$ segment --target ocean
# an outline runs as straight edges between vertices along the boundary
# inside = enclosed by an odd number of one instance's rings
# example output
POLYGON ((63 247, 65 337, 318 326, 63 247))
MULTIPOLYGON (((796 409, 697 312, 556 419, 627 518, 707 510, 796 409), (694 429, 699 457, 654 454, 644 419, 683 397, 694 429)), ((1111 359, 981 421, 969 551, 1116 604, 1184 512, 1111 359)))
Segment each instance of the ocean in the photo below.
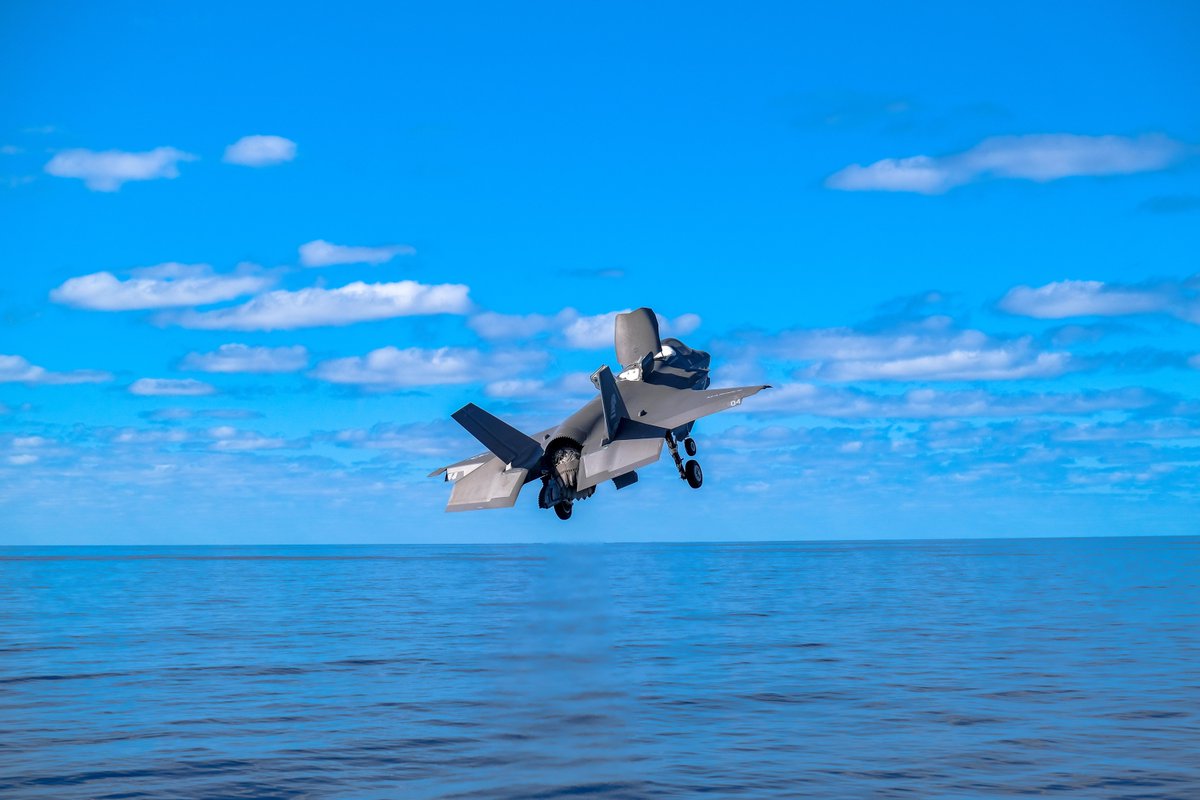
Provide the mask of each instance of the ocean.
POLYGON ((0 798, 727 798, 1200 798, 1200 538, 1093 539, 605 545, 0 548, 0 798))

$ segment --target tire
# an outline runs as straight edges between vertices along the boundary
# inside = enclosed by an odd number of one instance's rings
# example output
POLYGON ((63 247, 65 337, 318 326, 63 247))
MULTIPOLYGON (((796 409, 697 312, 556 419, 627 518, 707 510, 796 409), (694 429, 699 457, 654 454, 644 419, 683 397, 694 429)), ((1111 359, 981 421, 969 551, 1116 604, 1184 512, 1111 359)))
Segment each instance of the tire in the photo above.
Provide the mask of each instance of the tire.
POLYGON ((695 456, 698 449, 695 440, 689 437, 684 440, 684 447, 686 452, 689 457, 695 456))
POLYGON ((572 515, 573 509, 572 503, 563 501, 555 504, 554 507, 555 512, 559 519, 564 521, 570 519, 572 515))
POLYGON ((685 465, 685 478, 690 486, 694 489, 701 488, 703 481, 703 472, 698 462, 694 460, 689 460, 685 465))

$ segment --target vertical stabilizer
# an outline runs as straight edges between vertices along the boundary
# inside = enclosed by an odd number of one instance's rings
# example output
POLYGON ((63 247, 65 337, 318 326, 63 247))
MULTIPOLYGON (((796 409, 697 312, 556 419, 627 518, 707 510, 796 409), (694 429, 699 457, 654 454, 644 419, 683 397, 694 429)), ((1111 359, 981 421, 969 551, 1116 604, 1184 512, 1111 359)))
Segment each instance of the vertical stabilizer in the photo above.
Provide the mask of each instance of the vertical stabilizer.
POLYGON ((628 417, 628 412, 624 401, 620 393, 617 382, 608 366, 604 365, 593 374, 593 381, 599 390, 604 416, 608 441, 615 441, 622 424, 628 417))
POLYGON ((505 464, 520 468, 529 469, 536 465, 543 453, 541 446, 532 438, 470 402, 453 414, 452 418, 456 421, 505 464))

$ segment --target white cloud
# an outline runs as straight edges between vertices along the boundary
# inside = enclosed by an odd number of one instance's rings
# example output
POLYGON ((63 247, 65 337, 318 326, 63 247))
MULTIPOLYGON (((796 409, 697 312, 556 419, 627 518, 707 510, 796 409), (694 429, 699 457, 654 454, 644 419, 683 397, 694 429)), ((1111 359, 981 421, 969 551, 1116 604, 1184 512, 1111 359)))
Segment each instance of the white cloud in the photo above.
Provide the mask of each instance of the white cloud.
POLYGON ((836 381, 882 380, 893 381, 935 380, 939 381, 1008 380, 1057 377, 1072 369, 1071 354, 1063 352, 1035 352, 1032 347, 1032 340, 1027 337, 1014 342, 978 350, 953 350, 938 354, 895 359, 838 361, 821 365, 814 371, 817 376, 836 381))
POLYGON ((308 352, 304 346, 264 347, 254 347, 237 343, 221 345, 216 351, 207 353, 189 353, 180 364, 180 369, 217 373, 275 373, 294 372, 304 369, 308 363, 308 352))
POLYGON ((505 399, 525 397, 539 393, 546 388, 546 382, 540 379, 506 379, 489 383, 485 388, 485 394, 490 397, 505 399))
POLYGON ((665 329, 665 333, 676 336, 681 336, 690 334, 700 327, 702 320, 699 315, 692 313, 686 313, 677 317, 672 320, 668 320, 665 329))
POLYGON ((464 430, 448 419, 442 419, 437 421, 404 424, 380 423, 368 428, 346 429, 318 434, 318 438, 331 442, 340 447, 382 451, 387 451, 394 456, 443 457, 461 457, 464 448, 469 449, 472 445, 464 440, 464 430))
POLYGON ((1063 280, 1038 287, 1020 286, 1014 287, 999 301, 999 307, 1008 313, 1042 319, 1056 319, 1084 316, 1116 316, 1153 313, 1164 313, 1194 322, 1200 322, 1200 300, 1189 283, 1166 281, 1151 285, 1131 286, 1084 280, 1063 280))
POLYGON ((934 316, 881 331, 837 328, 786 331, 749 344, 745 356, 807 362, 800 374, 805 377, 841 381, 870 380, 896 381, 919 380, 1005 380, 1054 377, 1084 366, 1073 361, 1070 353, 1058 351, 1039 351, 1032 337, 996 338, 977 330, 956 329, 948 316, 934 316))
POLYGON ((192 379, 173 379, 143 378, 135 381, 129 386, 128 391, 134 395, 145 396, 203 396, 215 394, 217 388, 207 383, 192 379))
POLYGON ((12 465, 21 466, 32 464, 38 461, 38 456, 30 454, 18 454, 7 457, 7 461, 12 465))
POLYGON ((958 390, 948 391, 922 388, 900 393, 877 393, 847 388, 795 383, 764 393, 751 404, 745 404, 743 410, 749 413, 789 413, 848 420, 889 419, 993 418, 1023 418, 1033 416, 1069 416, 1090 415, 1107 411, 1132 411, 1167 405, 1170 399, 1149 390, 1137 388, 1097 391, 1050 393, 996 393, 979 390, 958 390))
POLYGON ((79 308, 106 311, 121 311, 203 305, 224 301, 263 290, 271 285, 272 279, 255 271, 253 265, 242 265, 236 274, 215 274, 208 265, 187 265, 171 262, 152 267, 130 270, 130 278, 122 279, 107 271, 71 278, 49 293, 54 302, 79 308))
MULTIPOLYGON (((614 311, 603 314, 577 317, 561 330, 563 340, 567 347, 586 350, 612 347, 614 343, 614 333, 615 319, 619 311, 614 311)), ((660 322, 660 332, 662 327, 660 322)))
POLYGON ((87 187, 93 191, 116 192, 126 182, 179 177, 178 163, 197 160, 197 156, 169 147, 159 147, 152 150, 143 152, 129 152, 114 150, 99 152, 86 149, 71 149, 57 153, 44 167, 45 172, 53 176, 82 179, 87 187))
POLYGON ((50 442, 44 437, 33 435, 35 436, 14 437, 11 442, 14 447, 21 448, 33 448, 42 447, 50 442))
POLYGON ((52 372, 40 366, 34 365, 21 356, 0 354, 0 383, 24 383, 30 385, 52 385, 98 383, 111 381, 113 377, 109 372, 91 370, 78 370, 67 372, 52 372))
POLYGON ((415 255, 415 249, 407 245, 361 246, 338 245, 327 241, 318 239, 301 245, 299 249, 300 263, 307 267, 321 267, 334 265, 363 263, 372 264, 382 264, 400 255, 415 255))
POLYGON ((986 178, 1010 178, 1044 182, 1075 176, 1101 176, 1161 170, 1183 158, 1189 152, 1189 147, 1160 134, 1150 134, 1133 138, 1117 136, 1087 136, 1068 134, 1040 134, 1034 135, 991 137, 965 152, 941 157, 921 155, 904 158, 887 158, 866 166, 853 164, 831 175, 826 181, 826 187, 847 191, 892 191, 936 194, 986 178))
POLYGON ((360 281, 335 289, 312 287, 295 291, 277 290, 260 295, 240 305, 206 312, 189 312, 166 320, 187 328, 219 330, 280 330, 324 326, 338 326, 404 316, 438 314, 466 314, 471 308, 467 286, 459 284, 426 285, 412 281, 368 284, 360 281))
POLYGON ((552 380, 507 377, 490 382, 485 386, 484 391, 487 396, 499 399, 518 400, 532 400, 543 402, 557 400, 574 402, 581 397, 594 395, 596 389, 591 382, 589 373, 581 372, 571 372, 552 380))
MULTIPOLYGON (((481 337, 491 340, 506 340, 526 339, 549 333, 562 337, 562 343, 569 348, 590 350, 613 346, 615 317, 620 313, 627 313, 629 309, 588 316, 582 315, 573 308, 567 308, 552 316, 535 314, 527 315, 508 315, 492 312, 485 312, 471 317, 468 323, 481 337)), ((697 314, 687 313, 672 319, 657 314, 661 335, 666 336, 683 336, 695 331, 702 321, 697 314)))
POLYGON ((448 347, 426 349, 414 347, 402 349, 390 346, 374 350, 364 356, 333 359, 318 364, 312 374, 318 379, 334 383, 381 389, 457 384, 505 379, 514 374, 528 373, 531 369, 540 368, 546 361, 545 353, 525 353, 507 352, 487 354, 476 349, 448 347))
POLYGON ((483 338, 489 340, 513 340, 531 338, 553 330, 560 330, 578 317, 578 313, 571 309, 566 309, 553 316, 536 314, 524 315, 511 315, 494 312, 485 312, 472 316, 468 321, 468 325, 483 338))
POLYGON ((303 442, 289 443, 285 438, 266 436, 253 431, 243 431, 231 426, 218 426, 209 429, 208 433, 214 440, 211 446, 214 450, 230 452, 283 449, 303 446, 303 442))
POLYGON ((243 137, 226 148, 223 160, 227 163, 256 167, 275 165, 293 160, 296 156, 297 146, 295 142, 280 136, 268 135, 251 135, 243 137))

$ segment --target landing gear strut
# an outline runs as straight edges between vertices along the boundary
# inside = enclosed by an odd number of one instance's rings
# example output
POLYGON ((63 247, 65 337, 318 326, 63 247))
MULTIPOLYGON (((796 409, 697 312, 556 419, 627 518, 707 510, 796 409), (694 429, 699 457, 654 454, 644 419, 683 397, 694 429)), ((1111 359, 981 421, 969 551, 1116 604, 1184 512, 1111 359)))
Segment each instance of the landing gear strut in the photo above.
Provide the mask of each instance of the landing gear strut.
MULTIPOLYGON (((700 488, 703 482, 703 473, 698 461, 690 460, 684 463, 678 451, 678 445, 672 433, 668 431, 665 437, 667 445, 681 479, 685 480, 694 489, 700 488)), ((684 440, 684 446, 688 456, 695 455, 697 449, 695 441, 689 437, 684 440)))

